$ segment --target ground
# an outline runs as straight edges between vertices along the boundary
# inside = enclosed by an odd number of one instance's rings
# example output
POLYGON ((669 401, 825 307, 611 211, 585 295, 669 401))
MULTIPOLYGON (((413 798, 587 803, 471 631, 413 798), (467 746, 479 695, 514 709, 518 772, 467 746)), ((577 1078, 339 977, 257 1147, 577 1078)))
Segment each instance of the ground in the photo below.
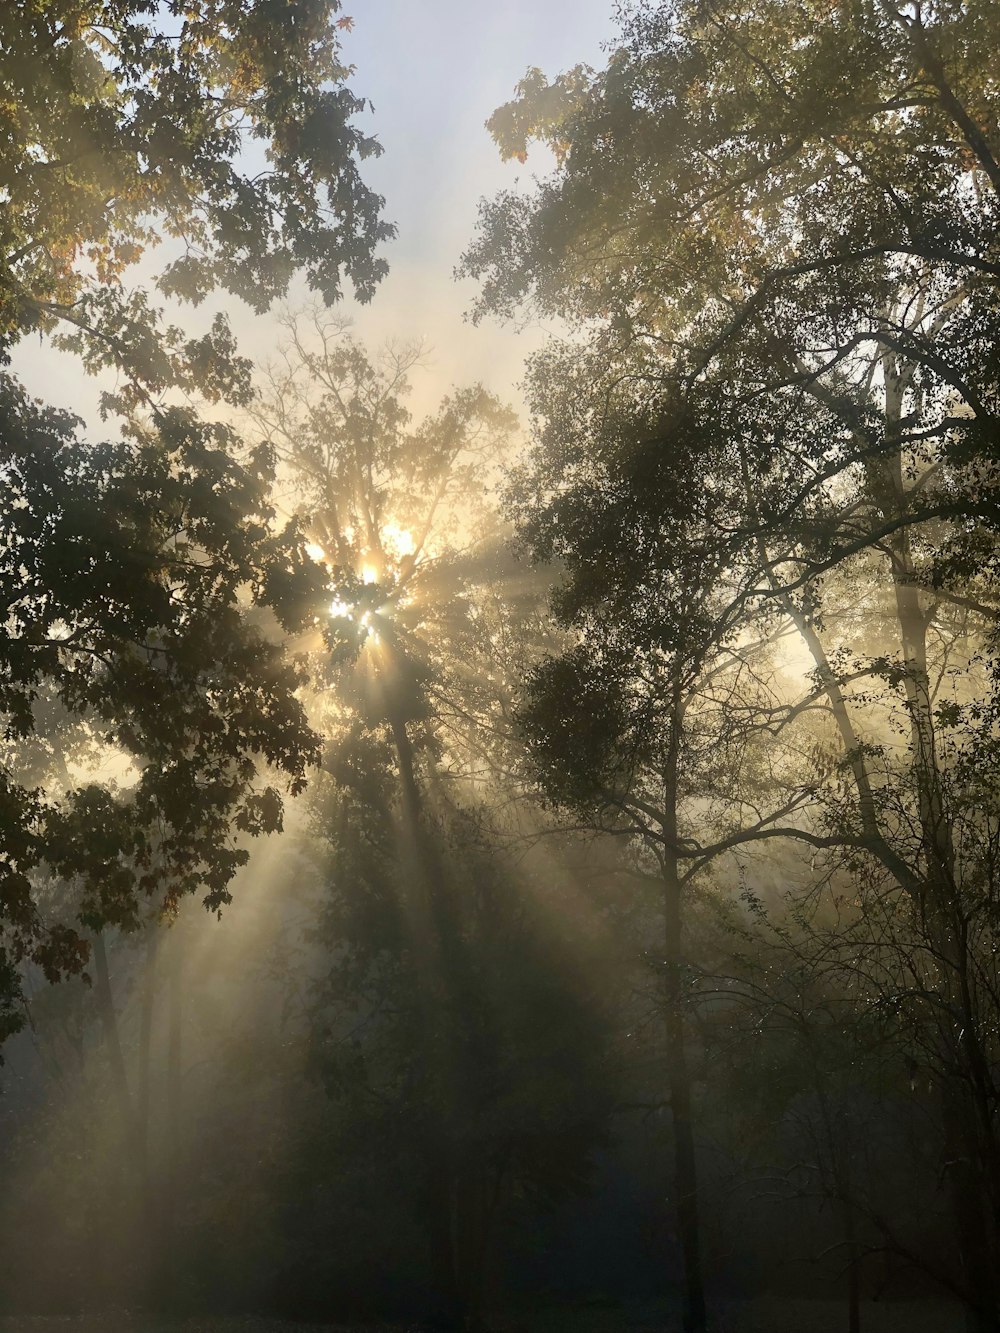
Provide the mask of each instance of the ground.
MULTIPOLYGON (((307 1325, 257 1318, 229 1319, 191 1319, 179 1322, 160 1321, 123 1312, 85 1318, 0 1318, 0 1333, 412 1333, 404 1325, 307 1325)), ((846 1308, 842 1302, 802 1299, 724 1303, 714 1312, 713 1333, 846 1333, 846 1308)), ((549 1310, 497 1319, 490 1324, 495 1333, 634 1333, 677 1333, 678 1325, 652 1309, 554 1307, 549 1310)), ((962 1333, 964 1326, 960 1312, 954 1307, 937 1301, 864 1302, 861 1321, 861 1333, 962 1333)))

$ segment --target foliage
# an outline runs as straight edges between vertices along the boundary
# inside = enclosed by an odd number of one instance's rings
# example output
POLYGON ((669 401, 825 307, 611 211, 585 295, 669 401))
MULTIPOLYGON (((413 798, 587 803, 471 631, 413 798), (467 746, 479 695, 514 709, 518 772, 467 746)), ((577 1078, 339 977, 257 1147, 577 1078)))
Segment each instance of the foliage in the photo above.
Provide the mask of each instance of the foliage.
POLYGON ((205 425, 186 412, 172 412, 136 441, 85 445, 72 418, 30 402, 9 378, 2 393, 7 529, 1 580, 8 617, 2 700, 12 764, 5 771, 4 915, 11 958, 34 957, 52 978, 83 965, 87 949, 64 923, 44 920, 34 896, 32 870, 41 864, 79 886, 77 920, 93 930, 106 923, 134 927, 141 900, 155 893, 162 907, 201 885, 213 910, 228 900, 228 882, 248 854, 232 840, 232 831, 265 832, 280 826, 280 801, 274 788, 255 792, 254 781, 261 763, 286 773, 295 790, 316 747, 295 691, 303 679, 274 642, 250 623, 239 603, 249 587, 263 600, 272 568, 288 566, 297 541, 294 530, 270 534, 270 461, 262 453, 246 468, 231 461, 225 428, 205 425), (18 748, 33 740, 66 751, 73 725, 84 726, 113 761, 119 779, 110 785, 67 774, 47 790, 18 782, 18 748))
POLYGON ((428 718, 428 691, 441 689, 445 676, 475 635, 473 590, 499 560, 499 526, 489 507, 489 487, 499 470, 503 447, 515 423, 512 413, 479 385, 453 391, 428 418, 414 425, 406 404, 409 372, 420 362, 420 347, 392 344, 374 358, 349 334, 344 322, 318 309, 286 317, 287 340, 267 372, 260 399, 252 409, 256 427, 296 479, 299 515, 318 569, 325 572, 327 596, 302 604, 304 623, 318 628, 324 647, 312 660, 319 680, 338 685, 334 708, 348 707, 362 727, 371 729, 428 718))
POLYGON ((604 1020, 573 968, 576 951, 546 929, 536 903, 542 885, 507 863, 502 811, 518 795, 502 766, 514 749, 509 733, 511 679, 504 673, 504 636, 518 637, 501 593, 505 561, 487 487, 498 472, 513 416, 479 387, 452 392, 435 414, 413 427, 405 403, 407 375, 420 357, 416 348, 390 347, 376 360, 328 317, 288 318, 289 339, 271 373, 256 417, 296 477, 312 553, 329 571, 328 607, 319 608, 315 678, 327 686, 313 710, 328 742, 312 825, 324 886, 315 933, 330 959, 315 998, 316 1067, 328 1088, 347 1105, 357 1152, 381 1161, 390 1142, 401 1172, 414 1180, 431 1245, 432 1278, 441 1317, 478 1318, 493 1216, 513 1190, 554 1197, 580 1187, 606 1122, 610 1101, 603 1080, 604 1020))
MULTIPOLYGON (((941 1131, 962 1255, 959 1284, 983 1328, 995 1328, 995 1215, 996 1103, 995 887, 981 850, 994 842, 990 807, 968 797, 972 768, 990 791, 998 775, 985 765, 994 710, 998 275, 996 256, 1000 96, 991 55, 997 35, 995 10, 979 4, 756 4, 737 14, 691 0, 625 6, 620 37, 603 71, 576 70, 550 83, 532 74, 490 124, 503 152, 520 156, 534 138, 556 149, 557 171, 528 194, 509 192, 487 205, 463 271, 483 280, 479 311, 508 315, 521 305, 571 320, 576 337, 563 350, 539 355, 531 372, 539 443, 519 492, 523 526, 536 547, 562 553, 570 574, 556 606, 582 633, 574 656, 618 703, 602 720, 627 732, 652 674, 642 658, 627 687, 607 690, 603 671, 645 641, 669 651, 708 600, 734 648, 756 623, 797 638, 808 664, 797 672, 767 673, 720 705, 716 720, 756 738, 750 746, 720 739, 725 757, 703 790, 728 802, 732 829, 715 845, 733 850, 764 838, 793 839, 833 853, 809 890, 822 895, 838 863, 858 878, 858 917, 823 956, 863 1004, 898 995, 897 1022, 933 1066, 941 1131), (746 827, 760 778, 783 799, 746 827), (619 401, 628 401, 634 462, 614 430, 619 401), (698 557, 706 561, 690 582, 679 576, 698 557)), ((578 744, 562 764, 576 785, 593 781, 578 744)), ((535 686, 558 683, 564 714, 574 686, 548 671, 535 686)), ((565 727, 543 731, 552 745, 581 739, 565 727)), ((549 719, 537 701, 528 716, 537 732, 549 719)), ((699 762, 684 754, 680 773, 693 779, 699 762)))
MULTIPOLYGON (((0 782, 4 812, 0 915, 4 974, 30 958, 52 979, 85 966, 89 947, 80 930, 136 926, 145 898, 171 916, 180 896, 201 888, 213 911, 228 901, 230 880, 247 858, 244 838, 281 827, 281 781, 297 792, 317 746, 296 693, 304 677, 275 640, 274 627, 308 597, 317 580, 294 523, 279 531, 269 500, 275 460, 264 448, 239 463, 233 430, 199 419, 192 402, 248 401, 248 369, 221 314, 200 339, 170 325, 145 290, 128 292, 124 275, 163 234, 170 242, 158 285, 162 295, 196 301, 221 288, 263 310, 300 269, 327 301, 338 297, 342 272, 366 298, 385 269, 373 250, 392 230, 379 220, 380 201, 360 180, 357 163, 379 149, 351 123, 363 104, 346 86, 335 3, 61 4, 29 0, 6 6, 0 19, 2 184, 0 356, 31 328, 52 332, 94 371, 109 365, 124 373, 104 406, 125 416, 122 438, 92 445, 80 439, 80 421, 30 400, 9 374, 0 385, 4 530, 0 576, 6 617, 0 700, 9 750, 0 782), (62 898, 41 888, 54 877, 68 888, 62 898), (278 784, 257 784, 266 766, 278 784)), ((5 1008, 5 1032, 21 1021, 5 1008)))
POLYGON ((332 871, 319 927, 325 939, 339 942, 317 997, 327 1017, 316 1051, 317 1070, 335 1094, 357 1104, 355 1120, 371 1150, 382 1153, 387 1142, 410 1158, 409 1171, 445 1147, 457 1178, 482 1178, 490 1193, 515 1187, 544 1198, 579 1189, 587 1175, 588 1157, 605 1133, 609 1094, 602 1056, 602 1002, 587 983, 584 962, 588 948, 568 910, 560 922, 561 941, 542 917, 543 905, 551 911, 561 886, 543 887, 530 871, 512 874, 486 811, 460 807, 439 811, 434 827, 439 871, 437 975, 429 975, 419 886, 405 864, 387 810, 377 822, 361 796, 329 787, 325 828, 332 871))
POLYGON ((61 314, 79 320, 81 297, 108 297, 144 252, 166 234, 172 244, 159 284, 163 293, 197 301, 221 286, 261 310, 285 290, 293 271, 302 270, 327 302, 337 299, 345 272, 362 298, 369 298, 386 265, 372 251, 392 231, 378 218, 382 201, 361 182, 357 164, 380 149, 352 123, 365 104, 346 84, 350 71, 341 61, 339 0, 206 0, 161 5, 139 0, 66 5, 45 0, 15 0, 0 16, 4 98, 0 113, 4 194, 0 336, 4 343, 36 322, 48 326, 61 314))

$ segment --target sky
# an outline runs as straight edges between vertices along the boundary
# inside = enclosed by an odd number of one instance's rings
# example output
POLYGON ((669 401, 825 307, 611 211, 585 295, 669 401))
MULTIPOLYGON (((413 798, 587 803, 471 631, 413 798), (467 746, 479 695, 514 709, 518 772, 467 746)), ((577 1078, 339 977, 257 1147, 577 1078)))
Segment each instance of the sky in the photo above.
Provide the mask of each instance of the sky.
MULTIPOLYGON (((548 331, 533 325, 521 332, 489 323, 474 327, 462 318, 474 299, 474 284, 455 282, 452 271, 474 233, 478 200, 516 182, 529 186, 533 171, 545 175, 550 159, 540 149, 524 164, 502 163, 484 124, 496 106, 510 99, 517 82, 532 64, 552 75, 579 62, 603 64, 601 44, 613 35, 612 0, 504 0, 489 5, 466 0, 344 0, 343 13, 354 18, 354 28, 344 39, 344 57, 357 68, 352 86, 375 105, 360 123, 383 143, 384 155, 363 165, 365 180, 386 197, 386 217, 398 226, 398 238, 384 250, 391 272, 368 308, 347 299, 343 304, 357 334, 374 347, 389 338, 422 340, 429 348, 424 370, 415 376, 413 407, 427 411, 450 386, 479 381, 519 407, 517 384, 526 355, 542 342, 548 331)), ((85 380, 76 362, 29 338, 18 350, 14 365, 34 393, 93 419, 99 386, 85 380)), ((227 306, 245 354, 263 361, 274 349, 275 323, 233 302, 227 306)), ((180 312, 179 320, 200 331, 208 312, 180 312)), ((293 304, 305 299, 304 285, 290 295, 293 304)))

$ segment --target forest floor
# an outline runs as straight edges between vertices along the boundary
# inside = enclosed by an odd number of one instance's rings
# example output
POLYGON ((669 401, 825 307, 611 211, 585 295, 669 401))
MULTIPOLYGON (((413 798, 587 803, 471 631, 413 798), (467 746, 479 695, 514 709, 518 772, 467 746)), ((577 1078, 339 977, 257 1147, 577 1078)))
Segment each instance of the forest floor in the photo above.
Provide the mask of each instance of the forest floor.
MULTIPOLYGON (((0 1317, 0 1333, 417 1333, 404 1325, 340 1325, 291 1323, 258 1318, 226 1319, 190 1319, 174 1322, 123 1313, 79 1318, 39 1317, 0 1317)), ((844 1333, 847 1324, 844 1301, 787 1299, 723 1303, 714 1313, 711 1333, 844 1333)), ((679 1333, 680 1322, 657 1308, 585 1308, 567 1306, 496 1318, 489 1323, 495 1333, 679 1333)), ((860 1333, 962 1333, 964 1325, 960 1309, 945 1302, 925 1301, 863 1302, 860 1333)))
MULTIPOLYGON (((786 1298, 713 1302, 709 1325, 710 1333, 845 1333, 848 1326, 846 1303, 842 1300, 786 1298)), ((537 1311, 496 1323, 496 1333, 681 1333, 680 1312, 669 1314, 657 1306, 614 1309, 554 1309, 545 1312, 537 1311)), ((965 1333, 964 1312, 953 1303, 930 1300, 862 1302, 860 1325, 862 1333, 965 1333)))

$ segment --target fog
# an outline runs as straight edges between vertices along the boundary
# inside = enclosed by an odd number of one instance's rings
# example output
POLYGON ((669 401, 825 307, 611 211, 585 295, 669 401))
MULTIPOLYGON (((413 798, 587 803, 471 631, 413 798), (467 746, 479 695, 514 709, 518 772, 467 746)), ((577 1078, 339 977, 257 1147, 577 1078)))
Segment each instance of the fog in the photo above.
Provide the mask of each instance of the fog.
POLYGON ((0 15, 0 424, 3 768, 0 781, 0 1329, 133 1333, 339 1329, 713 1333, 999 1333, 1000 1088, 997 374, 1000 94, 993 66, 1000 21, 986 5, 755 3, 737 14, 700 0, 422 6, 379 0, 353 14, 331 0, 13 2, 0 15))

